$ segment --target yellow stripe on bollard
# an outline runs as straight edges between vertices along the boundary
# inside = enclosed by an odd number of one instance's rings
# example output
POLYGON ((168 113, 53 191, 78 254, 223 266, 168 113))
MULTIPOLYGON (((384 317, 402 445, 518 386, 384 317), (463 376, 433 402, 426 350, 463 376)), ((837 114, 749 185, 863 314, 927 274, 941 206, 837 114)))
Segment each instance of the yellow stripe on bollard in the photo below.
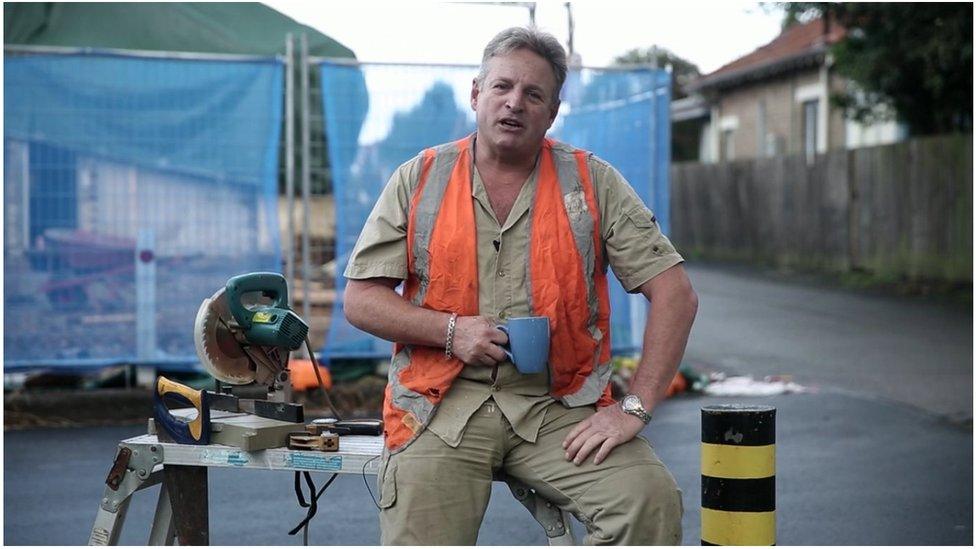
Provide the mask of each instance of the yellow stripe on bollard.
POLYGON ((776 466, 775 407, 760 405, 717 405, 702 407, 701 474, 701 545, 739 545, 756 546, 776 544, 776 506, 775 502, 776 466))
POLYGON ((730 445, 701 443, 701 474, 713 477, 736 479, 749 479, 769 477, 775 475, 775 445, 755 446, 734 446, 730 445))
POLYGON ((702 508, 702 521, 701 540, 714 545, 736 545, 767 546, 775 544, 776 522, 776 512, 731 512, 702 508))

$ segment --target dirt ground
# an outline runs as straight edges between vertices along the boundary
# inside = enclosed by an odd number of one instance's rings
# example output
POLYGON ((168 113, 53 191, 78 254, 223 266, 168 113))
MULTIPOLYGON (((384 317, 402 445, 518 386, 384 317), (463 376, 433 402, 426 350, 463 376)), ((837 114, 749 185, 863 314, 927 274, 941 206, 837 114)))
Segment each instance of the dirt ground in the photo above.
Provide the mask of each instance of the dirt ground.
MULTIPOLYGON (((149 388, 112 388, 108 389, 41 389, 12 391, 4 394, 4 431, 43 427, 57 427, 144 424, 152 415, 152 394, 149 388)), ((377 376, 366 376, 354 381, 336 383, 330 393, 333 403, 343 418, 380 417, 385 378, 377 376)), ((331 415, 320 392, 297 393, 295 400, 305 406, 306 418, 327 417, 331 415)))

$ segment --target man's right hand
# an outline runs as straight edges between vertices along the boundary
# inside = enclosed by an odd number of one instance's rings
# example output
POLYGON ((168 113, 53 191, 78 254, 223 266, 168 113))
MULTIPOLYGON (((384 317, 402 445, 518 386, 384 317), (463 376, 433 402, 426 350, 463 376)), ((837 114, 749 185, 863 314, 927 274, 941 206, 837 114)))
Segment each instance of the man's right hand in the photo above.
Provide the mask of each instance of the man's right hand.
POLYGON ((482 316, 468 316, 457 318, 453 342, 453 355, 466 364, 485 366, 493 366, 507 358, 500 345, 507 343, 508 339, 507 335, 482 316))

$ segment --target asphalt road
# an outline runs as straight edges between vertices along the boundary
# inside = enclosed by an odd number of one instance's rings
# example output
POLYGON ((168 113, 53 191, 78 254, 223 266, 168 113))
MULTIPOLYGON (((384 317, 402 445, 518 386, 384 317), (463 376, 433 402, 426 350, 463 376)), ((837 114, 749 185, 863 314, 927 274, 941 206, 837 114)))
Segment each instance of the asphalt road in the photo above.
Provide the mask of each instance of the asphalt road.
MULTIPOLYGON (((733 373, 790 375, 816 392, 763 398, 682 396, 662 404, 645 433, 684 491, 684 544, 699 545, 700 407, 728 402, 769 404, 777 407, 777 540, 779 545, 969 545, 973 544, 972 337, 972 315, 912 300, 873 297, 694 265, 688 269, 702 301, 687 360, 733 373)), ((39 430, 4 433, 4 543, 16 545, 78 545, 86 543, 118 441, 142 433, 141 426, 39 430)), ((301 537, 286 534, 305 515, 294 497, 292 473, 213 468, 209 476, 211 543, 225 545, 301 545, 301 537)), ((371 545, 379 542, 376 510, 360 476, 343 474, 327 491, 310 531, 311 544, 371 545)), ((545 545, 543 531, 502 485, 496 484, 478 544, 545 545)), ((135 495, 121 539, 122 544, 145 545, 157 488, 135 495)), ((320 486, 328 477, 315 475, 320 486)))
POLYGON ((788 375, 801 384, 889 399, 934 413, 971 426, 973 413, 973 307, 951 306, 920 298, 896 298, 828 288, 784 279, 751 269, 692 265, 686 267, 701 302, 686 354, 686 361, 724 372, 757 376, 788 375))

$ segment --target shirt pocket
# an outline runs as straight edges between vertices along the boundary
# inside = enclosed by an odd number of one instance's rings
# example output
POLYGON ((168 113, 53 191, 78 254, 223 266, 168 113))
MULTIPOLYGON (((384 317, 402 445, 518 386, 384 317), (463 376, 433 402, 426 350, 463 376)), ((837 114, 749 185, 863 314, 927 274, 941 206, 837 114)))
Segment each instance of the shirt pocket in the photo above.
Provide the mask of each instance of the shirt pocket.
POLYGON ((635 234, 637 234, 640 242, 646 243, 653 255, 658 257, 676 253, 675 249, 671 242, 665 237, 658 226, 656 216, 649 210, 643 207, 632 209, 626 216, 636 229, 635 234))
POLYGON ((643 229, 656 228, 656 217, 650 211, 645 208, 636 208, 625 214, 636 227, 643 229))

